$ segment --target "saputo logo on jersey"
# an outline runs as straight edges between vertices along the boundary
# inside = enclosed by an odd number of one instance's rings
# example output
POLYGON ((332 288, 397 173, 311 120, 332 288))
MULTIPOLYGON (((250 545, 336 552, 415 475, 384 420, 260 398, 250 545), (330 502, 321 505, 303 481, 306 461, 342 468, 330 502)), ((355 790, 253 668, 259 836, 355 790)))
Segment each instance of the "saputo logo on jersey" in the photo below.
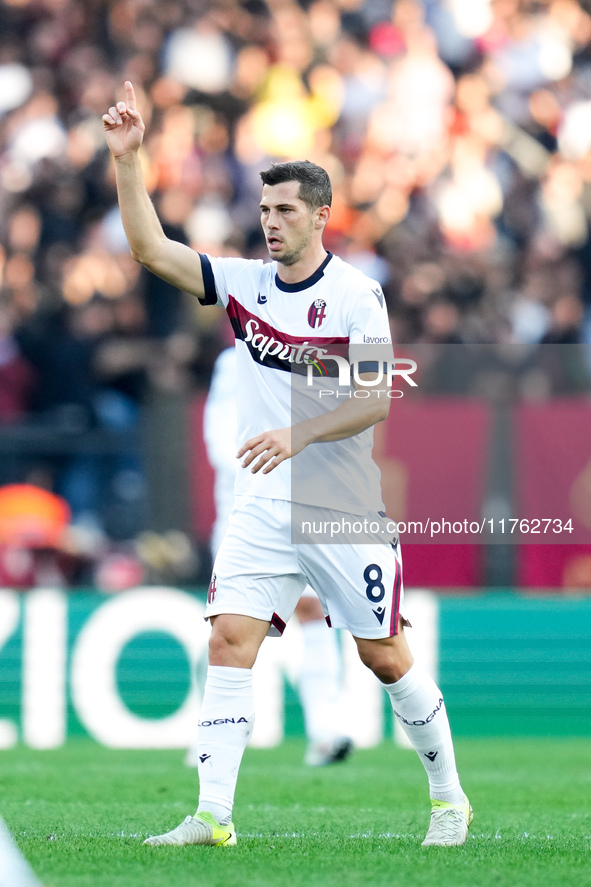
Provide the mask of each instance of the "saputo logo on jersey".
POLYGON ((350 350, 363 349, 363 355, 357 360, 349 360, 349 337, 326 336, 310 337, 289 337, 249 311, 230 294, 227 310, 236 338, 244 342, 256 362, 268 367, 307 376, 306 386, 312 387, 316 376, 338 380, 338 389, 319 390, 319 397, 370 397, 372 387, 378 397, 401 398, 404 392, 392 389, 393 378, 400 375, 409 386, 417 387, 417 383, 410 377, 417 369, 416 361, 406 358, 392 359, 389 339, 365 336, 363 345, 353 345, 350 350))
POLYGON ((332 351, 347 350, 349 342, 348 337, 323 336, 311 337, 301 337, 289 336, 272 326, 261 318, 253 314, 234 298, 230 295, 227 310, 236 338, 244 342, 247 346, 254 361, 264 366, 292 373, 305 374, 307 366, 317 359, 321 361, 332 351))
POLYGON ((250 350, 258 352, 258 358, 261 363, 265 363, 265 358, 270 357, 292 364, 302 364, 309 365, 316 359, 329 358, 328 349, 315 344, 310 340, 304 340, 290 341, 282 339, 277 339, 260 330, 261 324, 258 320, 252 319, 246 322, 244 340, 249 346, 250 350))

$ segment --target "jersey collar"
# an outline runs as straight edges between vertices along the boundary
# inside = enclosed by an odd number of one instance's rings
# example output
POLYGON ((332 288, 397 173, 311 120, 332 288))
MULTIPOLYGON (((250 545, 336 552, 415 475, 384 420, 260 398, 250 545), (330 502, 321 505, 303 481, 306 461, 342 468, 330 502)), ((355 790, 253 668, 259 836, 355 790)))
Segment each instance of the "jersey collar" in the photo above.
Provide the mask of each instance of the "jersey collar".
POLYGON ((331 252, 327 250, 327 255, 324 261, 312 275, 302 281, 294 283, 286 283, 280 280, 276 272, 275 276, 275 283, 277 288, 285 292, 298 292, 306 289, 312 286, 316 283, 323 277, 325 268, 333 256, 331 252))

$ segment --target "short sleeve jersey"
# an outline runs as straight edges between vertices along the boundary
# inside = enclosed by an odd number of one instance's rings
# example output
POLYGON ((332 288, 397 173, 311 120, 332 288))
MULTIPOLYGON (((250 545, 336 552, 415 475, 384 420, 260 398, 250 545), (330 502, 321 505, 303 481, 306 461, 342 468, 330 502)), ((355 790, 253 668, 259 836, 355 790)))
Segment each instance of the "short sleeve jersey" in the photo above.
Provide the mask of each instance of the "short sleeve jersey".
MULTIPOLYGON (((379 284, 339 258, 329 253, 321 266, 306 280, 293 284, 284 283, 277 275, 277 263, 235 258, 215 258, 201 253, 205 292, 202 304, 225 306, 236 337, 238 424, 238 445, 265 431, 294 425, 293 377, 298 370, 300 380, 308 363, 317 362, 339 349, 349 354, 351 346, 369 343, 390 343, 390 329, 382 291, 379 284)), ((313 444, 266 475, 243 469, 237 473, 236 493, 316 505, 356 514, 366 513, 369 503, 374 510, 382 510, 379 470, 372 459, 373 427, 341 441, 313 444), (295 482, 296 477, 307 477, 308 483, 295 482)))

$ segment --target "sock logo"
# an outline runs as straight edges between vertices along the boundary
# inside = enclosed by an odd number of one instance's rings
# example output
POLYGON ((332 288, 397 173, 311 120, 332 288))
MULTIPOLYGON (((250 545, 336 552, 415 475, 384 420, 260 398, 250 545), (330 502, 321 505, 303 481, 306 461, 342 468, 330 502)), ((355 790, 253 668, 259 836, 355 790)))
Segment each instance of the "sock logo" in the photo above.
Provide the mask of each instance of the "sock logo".
POLYGON ((424 720, 417 720, 410 722, 400 714, 394 709, 394 713, 399 720, 403 723, 409 726, 422 726, 430 723, 442 707, 444 700, 441 696, 436 707, 430 715, 424 720))
POLYGON ((434 761, 438 754, 437 750, 436 752, 431 752, 425 753, 425 757, 426 757, 432 762, 434 761))
POLYGON ((213 720, 204 720, 198 722, 198 726, 202 727, 206 727, 214 725, 233 724, 248 723, 247 719, 243 717, 238 718, 240 719, 230 718, 220 718, 213 720))
POLYGON ((383 623, 385 612, 385 608, 383 607, 378 607, 372 611, 378 620, 381 626, 383 623))
POLYGON ((208 754, 203 754, 199 756, 199 759, 202 764, 203 763, 212 756, 208 754))

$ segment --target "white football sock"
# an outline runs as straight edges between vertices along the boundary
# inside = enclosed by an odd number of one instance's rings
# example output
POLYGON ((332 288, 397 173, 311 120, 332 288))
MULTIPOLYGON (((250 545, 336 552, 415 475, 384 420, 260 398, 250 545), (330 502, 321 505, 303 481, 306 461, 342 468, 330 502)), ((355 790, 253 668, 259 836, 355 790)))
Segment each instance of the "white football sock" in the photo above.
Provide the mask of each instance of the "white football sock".
POLYGON ((254 727, 254 707, 251 669, 217 666, 209 666, 199 719, 198 736, 200 794, 197 812, 209 811, 220 824, 227 824, 231 819, 236 785, 241 759, 254 727))
POLYGON ((429 675, 415 664, 399 681, 388 685, 384 685, 390 697, 394 711, 413 747, 417 751, 429 778, 430 794, 432 798, 453 803, 461 803, 464 798, 456 768, 452 738, 444 702, 441 692, 429 675))
POLYGON ((338 719, 336 710, 341 688, 341 674, 339 650, 335 631, 328 628, 323 620, 312 620, 301 624, 303 639, 303 653, 298 688, 304 716, 306 735, 309 741, 322 743, 331 741, 340 736, 338 719))

